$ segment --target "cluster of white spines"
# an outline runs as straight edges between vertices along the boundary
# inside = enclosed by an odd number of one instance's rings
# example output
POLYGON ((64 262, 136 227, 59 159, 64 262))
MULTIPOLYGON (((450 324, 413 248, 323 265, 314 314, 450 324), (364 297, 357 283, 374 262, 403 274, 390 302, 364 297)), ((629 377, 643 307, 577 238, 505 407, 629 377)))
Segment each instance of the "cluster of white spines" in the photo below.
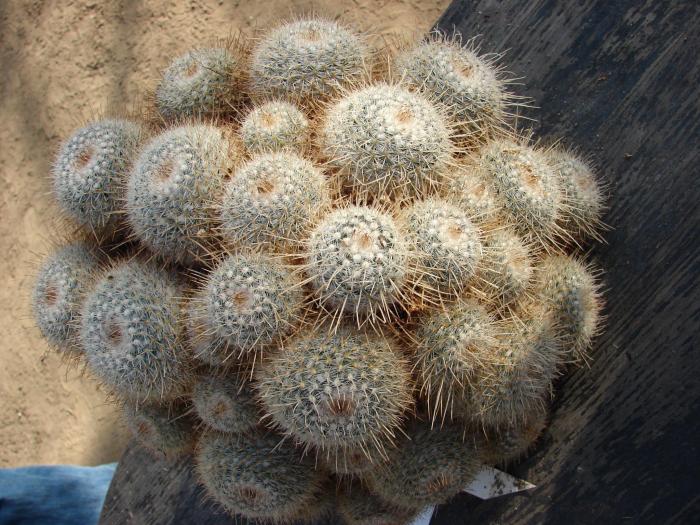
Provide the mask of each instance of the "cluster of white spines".
POLYGON ((385 194, 393 197, 410 198, 426 194, 438 187, 451 162, 454 148, 449 122, 429 100, 398 85, 378 83, 349 93, 330 106, 325 114, 319 138, 323 155, 327 158, 330 166, 337 170, 346 189, 362 200, 385 194))
POLYGON ((331 21, 308 19, 279 26, 260 39, 247 57, 244 45, 201 48, 177 58, 165 72, 153 99, 161 121, 150 121, 151 138, 142 137, 141 126, 125 120, 103 120, 79 130, 60 150, 53 172, 54 192, 64 211, 95 236, 109 264, 101 265, 88 245, 73 244, 56 253, 40 271, 33 298, 37 323, 51 344, 81 349, 90 369, 126 407, 126 416, 137 439, 166 458, 190 448, 192 434, 202 433, 197 452, 198 471, 209 495, 230 512, 275 523, 314 519, 335 505, 326 470, 364 485, 339 505, 348 523, 402 523, 424 505, 445 501, 462 489, 482 463, 507 463, 527 451, 543 428, 554 380, 567 363, 584 359, 599 328, 601 301, 596 272, 570 252, 599 233, 604 202, 590 165, 565 149, 543 147, 518 134, 508 118, 515 101, 493 60, 454 40, 435 36, 395 56, 392 77, 370 63, 374 55, 366 39, 331 21))
POLYGON ((141 128, 138 124, 122 119, 105 119, 88 125, 76 131, 70 139, 63 144, 57 156, 52 169, 53 187, 54 194, 62 210, 75 221, 98 235, 103 234, 106 227, 116 225, 123 195, 126 177, 141 136, 141 128))
POLYGON ((241 126, 241 136, 244 147, 251 154, 273 151, 285 150, 304 151, 310 138, 310 125, 309 121, 302 111, 292 104, 284 101, 270 101, 255 108, 247 115, 241 126))

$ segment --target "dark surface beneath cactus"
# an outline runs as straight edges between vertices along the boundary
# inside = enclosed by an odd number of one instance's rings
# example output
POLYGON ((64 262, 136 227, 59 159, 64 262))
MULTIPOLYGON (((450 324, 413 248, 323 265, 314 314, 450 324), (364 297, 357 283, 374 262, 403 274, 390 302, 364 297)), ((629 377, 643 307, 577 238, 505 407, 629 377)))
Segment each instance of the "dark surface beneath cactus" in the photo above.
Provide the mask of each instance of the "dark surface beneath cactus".
MULTIPOLYGON (((456 0, 437 25, 445 31, 461 30, 465 37, 481 34, 483 52, 509 50, 507 60, 516 75, 527 73, 526 92, 537 104, 542 138, 565 136, 594 158, 611 187, 611 209, 604 220, 615 229, 606 235, 609 244, 593 252, 606 270, 608 331, 596 341, 591 367, 575 371, 560 385, 552 422, 535 453, 510 471, 538 485, 532 492, 480 502, 464 494, 438 510, 432 524, 491 523, 688 523, 697 511, 700 417, 700 360, 691 355, 700 345, 697 334, 699 313, 696 283, 700 264, 700 188, 697 179, 700 110, 700 33, 700 5, 688 0, 669 3, 647 0, 557 2, 553 0, 486 0, 478 1, 456 0)), ((172 463, 154 461, 133 442, 121 460, 105 504, 101 523, 236 523, 212 504, 204 501, 187 459, 172 463)))

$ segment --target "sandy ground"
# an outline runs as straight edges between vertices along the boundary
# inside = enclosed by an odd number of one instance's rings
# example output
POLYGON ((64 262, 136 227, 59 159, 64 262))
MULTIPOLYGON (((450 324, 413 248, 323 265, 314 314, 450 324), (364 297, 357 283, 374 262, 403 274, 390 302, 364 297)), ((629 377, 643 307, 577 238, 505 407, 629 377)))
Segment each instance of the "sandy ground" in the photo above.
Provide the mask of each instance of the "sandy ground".
POLYGON ((36 264, 55 238, 57 211, 49 196, 48 168, 59 142, 85 121, 110 109, 131 107, 140 102, 143 92, 154 85, 158 73, 173 55, 239 29, 246 31, 260 30, 287 16, 314 13, 340 18, 376 35, 404 35, 425 32, 447 6, 450 0, 373 0, 283 1, 279 0, 161 1, 124 0, 107 2, 84 0, 76 1, 4 0, 0 2, 0 303, 0 467, 42 463, 97 464, 118 459, 127 438, 114 407, 109 405, 93 379, 65 366, 46 346, 32 322, 29 300, 36 264))

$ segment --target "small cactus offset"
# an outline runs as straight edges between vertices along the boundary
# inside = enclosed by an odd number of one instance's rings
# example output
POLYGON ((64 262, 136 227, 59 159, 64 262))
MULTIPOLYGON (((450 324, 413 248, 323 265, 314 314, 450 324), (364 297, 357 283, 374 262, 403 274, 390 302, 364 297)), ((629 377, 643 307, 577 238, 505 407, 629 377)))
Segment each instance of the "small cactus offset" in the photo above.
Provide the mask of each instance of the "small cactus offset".
POLYGON ((603 318, 600 273, 581 251, 605 232, 603 191, 588 159, 561 146, 543 147, 515 116, 520 101, 494 55, 481 55, 474 41, 436 34, 391 56, 374 49, 369 38, 334 21, 309 16, 276 26, 256 39, 199 47, 176 58, 161 76, 147 123, 109 118, 86 125, 63 144, 52 169, 53 192, 62 212, 79 225, 81 234, 48 257, 38 271, 31 304, 39 330, 51 345, 80 361, 119 403, 136 440, 163 460, 193 453, 205 496, 234 516, 269 524, 315 523, 335 515, 348 524, 395 525, 410 522, 424 507, 449 501, 487 465, 506 465, 522 458, 546 439, 548 417, 557 377, 590 358, 603 318))
POLYGON ((387 83, 377 83, 348 93, 326 109, 319 139, 322 152, 331 167, 337 170, 345 190, 361 200, 366 201, 384 196, 399 199, 412 199, 428 194, 439 188, 452 161, 456 145, 450 140, 453 133, 450 121, 430 100, 401 86, 387 83))
POLYGON ((216 116, 234 112, 243 99, 243 88, 246 81, 247 69, 246 56, 239 43, 234 41, 224 47, 204 48, 192 50, 174 59, 164 72, 163 76, 155 92, 155 102, 156 108, 161 117, 166 120, 182 120, 193 117, 216 116))
POLYGON ((161 257, 188 264, 204 258, 209 254, 207 248, 214 225, 214 200, 220 192, 230 163, 231 144, 223 131, 213 126, 197 124, 173 128, 156 137, 146 145, 138 159, 129 178, 126 205, 129 221, 136 237, 161 257))
POLYGON ((128 399, 157 401, 181 396, 190 382, 189 362, 184 351, 184 333, 180 300, 181 288, 173 276, 153 265, 134 260, 120 263, 106 270, 85 298, 81 314, 80 342, 91 370, 116 394, 128 399))
POLYGON ((44 260, 37 276, 32 298, 32 303, 35 320, 42 334, 50 344, 62 351, 78 353, 82 352, 78 338, 79 326, 79 315, 83 297, 91 285, 99 266, 99 261, 89 246, 82 242, 75 242, 61 248, 44 260))
POLYGON ((270 101, 259 106, 252 110, 241 124, 241 138, 246 151, 251 154, 282 150, 303 151, 308 147, 310 128, 309 120, 295 105, 284 101, 270 101))
POLYGON ((370 49, 363 37, 333 21, 318 19, 303 19, 281 25, 266 35, 252 50, 251 83, 253 94, 259 97, 279 97, 312 109, 320 102, 329 98, 341 89, 354 84, 364 75, 370 59, 370 49))
POLYGON ((142 133, 140 124, 122 119, 104 119, 90 124, 76 131, 70 139, 63 144, 54 162, 52 173, 54 195, 63 212, 79 224, 100 237, 107 233, 105 229, 118 227, 127 174, 131 167, 142 133))
POLYGON ((192 403, 198 417, 209 427, 217 431, 227 433, 242 433, 250 431, 256 427, 260 418, 250 387, 246 382, 231 375, 218 375, 209 374, 201 376, 195 381, 192 392, 192 403))
POLYGON ((142 405, 136 406, 128 403, 124 408, 124 415, 127 426, 136 440, 156 457, 168 460, 173 460, 191 452, 194 446, 195 438, 191 419, 182 412, 172 408, 158 405, 142 405))

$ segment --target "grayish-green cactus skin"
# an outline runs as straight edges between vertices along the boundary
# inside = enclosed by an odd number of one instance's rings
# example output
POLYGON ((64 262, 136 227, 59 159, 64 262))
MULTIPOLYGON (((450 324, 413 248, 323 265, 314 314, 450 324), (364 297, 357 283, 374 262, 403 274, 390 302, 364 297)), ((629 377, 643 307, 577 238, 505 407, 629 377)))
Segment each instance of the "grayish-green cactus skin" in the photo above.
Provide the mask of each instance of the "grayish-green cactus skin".
POLYGON ((83 296, 89 288, 99 265, 99 261, 87 244, 80 242, 75 242, 62 247, 48 257, 43 263, 38 273, 32 297, 32 303, 35 320, 42 334, 50 344, 63 351, 81 352, 78 339, 79 316, 83 296))
POLYGON ((289 523, 298 515, 303 513, 306 507, 313 505, 325 482, 325 474, 314 469, 312 458, 304 457, 286 442, 280 443, 280 437, 270 434, 255 433, 243 434, 223 434, 208 431, 201 437, 196 456, 197 472, 209 496, 224 507, 230 513, 274 523, 289 523))
POLYGON ((190 380, 189 365, 184 340, 180 301, 182 290, 172 275, 153 264, 133 260, 117 264, 106 271, 87 295, 82 309, 80 338, 90 370, 115 394, 129 399, 157 401, 171 399, 182 395, 190 380))
POLYGON ((231 113, 242 96, 243 88, 241 74, 246 66, 242 62, 242 57, 232 50, 221 48, 203 48, 189 51, 173 60, 164 73, 155 93, 156 108, 163 118, 171 120, 231 113))
POLYGON ((399 85, 379 83, 349 93, 328 107, 324 116, 319 139, 324 157, 329 158, 329 165, 337 170, 345 188, 362 200, 384 193, 396 199, 410 199, 427 194, 439 188, 451 163, 454 147, 450 137, 452 133, 449 123, 436 106, 420 94, 414 93, 399 85))
POLYGON ((248 153, 252 155, 267 152, 286 150, 301 152, 306 148, 309 140, 310 124, 306 116, 293 104, 280 100, 274 100, 262 104, 251 111, 242 123, 240 132, 243 144, 248 153))
POLYGON ((480 469, 480 457, 471 440, 463 440, 464 430, 461 425, 448 423, 431 429, 429 423, 414 421, 407 430, 408 438, 402 440, 400 446, 389 451, 389 461, 369 473, 367 478, 371 491, 384 500, 401 508, 420 510, 426 506, 444 503, 462 490, 473 478, 480 469))
POLYGON ((333 333, 324 333, 323 327, 319 333, 301 334, 286 344, 284 349, 263 365, 257 383, 259 398, 274 425, 308 447, 313 446, 336 453, 350 449, 365 451, 382 450, 393 438, 405 412, 411 405, 411 386, 410 369, 389 339, 370 333, 366 334, 353 328, 344 327, 333 333))
POLYGON ((323 307, 333 311, 351 313, 359 320, 365 318, 386 322, 389 318, 391 305, 402 299, 401 287, 406 283, 409 261, 406 242, 393 217, 376 209, 364 206, 350 206, 334 210, 320 221, 311 234, 306 259, 306 270, 316 294, 323 307))
POLYGON ((364 74, 366 62, 370 55, 370 49, 362 38, 335 22, 317 19, 307 19, 284 24, 273 30, 263 38, 253 50, 250 76, 253 94, 262 97, 282 98, 301 105, 314 103, 330 97, 343 88, 357 82, 364 74))
POLYGON ((179 412, 166 406, 156 405, 143 405, 125 404, 124 409, 124 414, 127 426, 138 442, 159 458, 169 460, 174 460, 191 451, 194 444, 194 431, 190 418, 179 412))
POLYGON ((203 332, 225 342, 230 353, 237 357, 253 352, 257 352, 274 346, 295 330, 303 316, 304 296, 297 278, 282 262, 268 255, 249 253, 231 254, 223 259, 209 275, 203 288, 197 295, 191 313, 194 317, 193 321, 203 326, 203 332))
POLYGON ((413 249, 413 265, 412 288, 417 294, 420 301, 440 305, 444 299, 448 299, 462 293, 475 275, 483 256, 483 249, 480 230, 474 225, 465 212, 445 200, 434 198, 429 198, 414 203, 402 211, 402 225, 406 232, 406 236, 413 249))
POLYGON ((141 138, 141 127, 136 123, 122 119, 106 119, 94 122, 78 130, 62 145, 52 168, 53 192, 63 212, 76 222, 100 236, 108 228, 116 226, 124 195, 124 189, 126 178, 141 138))
POLYGON ((439 37, 432 38, 400 53, 396 60, 397 74, 401 76, 407 84, 444 105, 448 112, 467 135, 467 139, 483 141, 503 126, 507 105, 509 98, 492 60, 479 56, 472 48, 463 46, 457 41, 439 37))
POLYGON ((216 374, 208 374, 199 376, 193 387, 192 396, 192 402, 197 416, 209 427, 219 432, 232 433, 241 433, 249 431, 255 428, 260 418, 254 398, 249 385, 243 380, 230 374, 226 375, 216 374))
POLYGON ((322 172, 309 161, 291 152, 264 153, 254 157, 239 168, 235 176, 227 185, 221 206, 220 214, 222 237, 234 246, 254 248, 258 247, 297 248, 304 239, 320 214, 330 206, 329 190, 322 172))
POLYGON ((537 269, 537 297, 549 306, 552 310, 563 347, 571 361, 585 360, 593 338, 597 335, 600 329, 601 305, 599 286, 592 272, 582 261, 562 255, 552 255, 543 259, 537 269))
POLYGON ((215 214, 213 201, 220 193, 224 177, 229 167, 229 141, 220 129, 207 125, 191 125, 169 129, 149 142, 141 153, 129 178, 127 196, 127 211, 130 224, 135 234, 145 245, 166 259, 188 264, 206 257, 209 251, 207 244, 212 235, 215 214))

